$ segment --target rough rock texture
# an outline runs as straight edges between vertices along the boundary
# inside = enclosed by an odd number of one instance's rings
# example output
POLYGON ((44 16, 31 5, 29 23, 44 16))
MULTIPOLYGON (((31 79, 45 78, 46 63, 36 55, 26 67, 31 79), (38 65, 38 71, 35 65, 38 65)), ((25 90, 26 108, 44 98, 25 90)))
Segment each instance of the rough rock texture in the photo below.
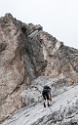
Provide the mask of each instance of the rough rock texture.
POLYGON ((58 41, 58 40, 47 33, 42 31, 40 31, 37 36, 40 41, 41 41, 43 48, 43 52, 45 60, 47 60, 47 67, 45 69, 45 75, 50 76, 55 76, 61 74, 62 74, 67 77, 70 77, 72 80, 72 82, 77 82, 78 80, 78 50, 68 47, 63 45, 63 42, 58 41))
POLYGON ((78 96, 77 98, 78 92, 78 84, 72 85, 70 87, 67 81, 69 80, 64 78, 66 77, 62 76, 59 76, 54 78, 44 77, 46 76, 42 76, 32 81, 32 82, 30 87, 25 91, 23 91, 23 93, 21 95, 25 105, 26 103, 27 105, 27 106, 17 111, 14 116, 11 116, 9 120, 7 120, 2 124, 0 125, 78 125, 78 96), (44 85, 45 83, 51 87, 52 89, 52 98, 51 107, 48 107, 44 108, 43 105, 42 101, 42 97, 41 93, 44 85), (34 97, 33 95, 34 93, 34 97), (29 99, 28 97, 29 95, 29 99), (27 103, 28 102, 30 103, 27 103))
MULTIPOLYGON (((64 46, 63 42, 58 41, 56 38, 45 32, 43 30, 42 26, 38 25, 34 25, 31 23, 27 24, 13 18, 11 14, 6 14, 5 16, 0 18, 0 122, 4 120, 11 115, 14 111, 23 106, 28 104, 29 102, 38 101, 37 98, 32 99, 31 97, 29 101, 29 95, 25 96, 27 94, 23 94, 23 90, 28 91, 27 88, 29 88, 31 81, 40 76, 45 75, 43 76, 55 77, 61 75, 63 75, 69 81, 65 82, 70 84, 78 82, 78 50, 64 46), (23 95, 26 98, 22 98, 23 95)), ((39 96, 39 92, 35 93, 38 97, 39 96)), ((29 91, 34 91, 31 89, 29 89, 29 91)))
POLYGON ((13 18, 11 14, 6 14, 4 18, 3 16, 0 20, 0 121, 3 120, 11 114, 9 113, 11 113, 22 106, 19 95, 25 88, 26 90, 27 85, 30 84, 30 81, 37 77, 43 70, 46 65, 46 63, 44 60, 41 46, 39 41, 34 38, 28 37, 27 39, 27 35, 28 35, 35 30, 42 29, 42 27, 38 25, 36 26, 35 26, 31 24, 27 25, 13 18), (25 36, 25 29, 27 33, 25 36), (40 53, 40 57, 39 55, 40 53))

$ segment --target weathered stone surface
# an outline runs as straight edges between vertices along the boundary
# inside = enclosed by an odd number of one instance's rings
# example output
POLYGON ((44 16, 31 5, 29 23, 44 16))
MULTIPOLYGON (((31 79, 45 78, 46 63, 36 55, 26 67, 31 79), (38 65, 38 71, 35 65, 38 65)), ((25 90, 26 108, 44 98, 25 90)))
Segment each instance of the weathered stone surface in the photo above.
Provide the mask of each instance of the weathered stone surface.
POLYGON ((33 81, 32 82, 31 86, 25 91, 23 91, 23 93, 21 95, 25 105, 27 106, 23 108, 16 112, 14 116, 11 116, 9 120, 7 120, 2 124, 1 125, 20 125, 54 125, 71 125, 78 124, 78 97, 77 99, 78 91, 78 84, 73 85, 69 86, 67 81, 69 80, 67 78, 66 80, 64 76, 60 76, 53 78, 51 78, 43 76, 44 77, 40 76, 42 77, 39 77, 33 81), (42 94, 41 94, 44 84, 44 83, 52 88, 52 98, 51 107, 47 108, 49 107, 44 108, 42 101, 42 94))
POLYGON ((13 17, 10 15, 5 15, 5 17, 0 20, 0 39, 2 40, 0 46, 1 44, 0 59, 0 121, 4 119, 8 116, 9 113, 13 112, 16 108, 18 105, 20 108, 20 102, 19 105, 17 104, 16 99, 17 97, 11 94, 15 92, 17 88, 24 80, 24 76, 25 72, 23 64, 24 63, 23 61, 23 57, 21 51, 21 50, 23 47, 19 40, 18 42, 18 37, 20 34, 19 30, 18 32, 17 30, 17 26, 16 28, 13 22, 13 18, 12 20, 13 17), (14 106, 14 102, 15 104, 17 106, 14 106))
POLYGON ((61 74, 66 75, 64 76, 69 77, 73 80, 70 81, 74 82, 77 82, 78 80, 78 70, 77 72, 78 66, 78 50, 77 50, 73 48, 68 47, 63 45, 63 42, 58 41, 57 39, 47 33, 43 31, 40 31, 37 35, 38 40, 41 42, 43 49, 44 59, 47 60, 47 67, 45 69, 45 75, 50 76, 55 76, 61 74))
MULTIPOLYGON (((31 103, 36 101, 36 102, 41 100, 41 98, 37 100, 37 99, 40 95, 40 92, 34 91, 33 88, 29 88, 31 81, 39 76, 44 76, 46 80, 41 79, 41 77, 39 78, 44 81, 45 81, 44 84, 46 84, 47 78, 46 76, 51 77, 55 77, 60 75, 65 77, 63 80, 65 81, 59 81, 58 86, 56 81, 56 84, 51 87, 54 87, 53 92, 54 92, 53 96, 56 96, 62 92, 62 90, 60 91, 55 88, 60 88, 60 86, 68 85, 68 82, 70 86, 73 83, 77 83, 78 81, 78 50, 64 46, 63 42, 58 41, 56 38, 47 33, 43 31, 43 29, 41 25, 35 25, 31 23, 27 24, 13 18, 11 14, 6 14, 5 16, 0 18, 0 121, 4 120, 12 113, 19 108, 23 107, 21 106, 28 105, 31 101, 31 103), (33 93, 29 100, 29 98, 32 89, 33 93), (34 93, 38 97, 34 98, 34 93), (28 96, 27 94, 23 92, 28 92, 28 96), (30 89, 28 91, 27 87, 28 88, 30 89), (67 79, 67 81, 64 80, 67 79)), ((41 86, 39 84, 39 86, 37 88, 41 86)), ((42 86, 40 89, 41 90, 42 86)))
POLYGON ((7 117, 13 112, 17 109, 21 107, 22 105, 21 101, 19 96, 22 90, 26 89, 27 84, 30 84, 30 81, 37 77, 42 71, 46 65, 43 55, 41 46, 39 41, 34 38, 28 37, 26 36, 35 31, 36 30, 39 30, 43 28, 39 25, 36 26, 32 24, 28 24, 28 25, 21 22, 12 17, 12 15, 10 14, 6 14, 4 18, 3 16, 0 20, 0 121, 5 119, 7 117), (26 29, 26 34, 25 32, 26 29))

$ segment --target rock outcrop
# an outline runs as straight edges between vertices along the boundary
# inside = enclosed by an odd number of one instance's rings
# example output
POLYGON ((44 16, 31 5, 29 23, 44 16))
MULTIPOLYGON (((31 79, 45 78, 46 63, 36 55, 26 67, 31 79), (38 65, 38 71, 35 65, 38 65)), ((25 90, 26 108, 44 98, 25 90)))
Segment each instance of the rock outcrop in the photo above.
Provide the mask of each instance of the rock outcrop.
MULTIPOLYGON (((26 98, 30 98, 28 94, 23 101, 21 99, 21 94, 24 90, 28 92, 27 88, 31 85, 31 81, 35 79, 40 76, 56 77, 57 76, 61 75, 65 77, 68 81, 65 83, 69 83, 69 85, 73 83, 77 83, 78 81, 78 50, 65 46, 64 46, 63 42, 59 41, 54 37, 44 31, 41 25, 35 25, 31 23, 27 24, 20 21, 16 19, 10 14, 6 14, 5 16, 0 18, 0 122, 4 120, 8 117, 15 111, 20 108, 24 106, 24 102, 26 106, 29 102, 34 100, 31 97, 27 102, 26 98)), ((34 101, 38 101, 35 97, 34 101)), ((36 94, 39 96, 39 93, 36 94)), ((31 91, 31 90, 32 89, 28 90, 31 91)))
POLYGON ((30 81, 37 77, 41 74, 43 70, 46 65, 42 51, 42 49, 39 41, 34 38, 30 37, 27 37, 27 35, 31 35, 29 34, 35 31, 33 30, 39 30, 43 28, 39 25, 35 26, 32 24, 27 25, 19 21, 18 21, 14 18, 13 18, 11 14, 6 14, 4 18, 3 16, 0 20, 0 121, 5 119, 6 118, 13 112, 18 108, 19 108, 22 106, 19 95, 25 88, 26 90, 27 85, 30 84, 30 81))
POLYGON ((58 40, 47 33, 42 31, 40 32, 39 32, 37 36, 39 37, 37 38, 41 41, 43 48, 43 52, 45 60, 47 60, 47 65, 45 69, 45 75, 49 76, 53 77, 51 76, 55 76, 61 74, 62 74, 67 77, 70 77, 72 81, 73 82, 77 82, 78 80, 78 50, 76 50, 76 49, 65 46, 64 46, 63 42, 58 41, 58 40))

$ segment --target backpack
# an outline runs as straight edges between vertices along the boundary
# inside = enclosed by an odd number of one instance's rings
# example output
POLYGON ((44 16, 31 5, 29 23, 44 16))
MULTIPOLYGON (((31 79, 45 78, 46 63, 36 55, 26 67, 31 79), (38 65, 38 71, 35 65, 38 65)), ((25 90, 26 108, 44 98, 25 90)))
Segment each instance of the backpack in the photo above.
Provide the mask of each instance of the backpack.
POLYGON ((46 90, 44 89, 48 90, 52 90, 51 89, 50 87, 46 85, 46 87, 45 85, 43 89, 46 90))

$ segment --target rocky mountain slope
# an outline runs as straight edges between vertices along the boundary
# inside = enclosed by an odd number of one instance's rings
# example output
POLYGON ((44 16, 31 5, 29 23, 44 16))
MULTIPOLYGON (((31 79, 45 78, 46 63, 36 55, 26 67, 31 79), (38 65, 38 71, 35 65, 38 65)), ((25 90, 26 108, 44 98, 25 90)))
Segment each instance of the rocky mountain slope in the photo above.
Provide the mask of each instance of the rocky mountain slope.
POLYGON ((78 125, 78 84, 76 84, 69 86, 69 84, 67 84, 67 78, 66 80, 64 76, 59 76, 54 78, 44 77, 46 76, 41 76, 39 77, 33 81, 32 81, 31 85, 28 90, 24 90, 22 94, 21 94, 23 102, 27 105, 23 108, 17 111, 14 116, 10 116, 10 119, 6 120, 3 124, 0 125, 78 125), (51 106, 49 107, 44 108, 42 100, 41 92, 44 85, 44 84, 49 85, 52 89, 52 99, 51 106))
MULTIPOLYGON (((77 88, 78 78, 78 50, 68 47, 63 44, 63 42, 59 41, 54 37, 43 30, 42 26, 38 25, 34 25, 30 23, 28 24, 22 22, 13 17, 11 14, 6 14, 5 16, 0 18, 0 121, 1 123, 7 118, 13 114, 16 110, 21 108, 25 106, 25 111, 26 116, 22 116, 21 122, 24 118, 29 120, 33 111, 39 112, 41 114, 40 118, 37 114, 33 114, 37 117, 35 124, 33 120, 30 124, 28 121, 28 125, 30 125, 34 124, 34 125, 39 124, 38 122, 41 122, 40 125, 43 124, 50 125, 49 120, 48 122, 49 117, 51 119, 51 123, 54 124, 52 120, 58 115, 58 113, 56 113, 57 115, 52 114, 59 111, 60 107, 60 104, 58 99, 60 98, 60 102, 62 102, 63 110, 65 109, 65 104, 63 107, 63 96, 65 96, 66 111, 62 114, 66 117, 65 113, 67 112, 68 106, 66 103, 70 100, 71 100, 71 104, 70 108, 72 109, 73 100, 72 98, 75 98, 75 102, 74 105, 76 108, 77 99, 75 95, 77 96, 77 92, 75 89, 77 88), (48 82, 47 79, 52 81, 51 82, 50 84, 52 88, 55 87, 59 89, 54 89, 52 92, 54 100, 57 100, 55 101, 55 105, 57 108, 53 112, 49 112, 48 117, 44 115, 48 112, 47 111, 46 112, 42 106, 40 112, 38 107, 37 106, 41 107, 42 105, 40 102, 42 101, 41 96, 42 86, 43 88, 44 84, 49 84, 49 80, 48 82), (32 87, 34 84, 33 80, 37 80, 38 76, 40 80, 39 84, 35 87, 32 87), (67 95, 70 94, 71 92, 72 94, 71 98, 66 99, 67 95), (29 109, 33 110, 27 116, 27 111, 31 110, 29 109), (37 88, 37 91, 33 92, 35 91, 31 88, 37 88), (60 82, 60 76, 64 77, 60 82), (27 106, 31 103, 36 105, 30 105, 30 107, 27 106), (74 87, 73 83, 75 83, 76 87, 74 87), (43 120, 47 117, 47 121, 43 120), (34 98, 34 93, 36 96, 36 98, 34 98), (56 80, 58 76, 58 81, 56 81, 56 80), (54 78, 55 82, 52 82, 54 78), (64 87, 66 89, 63 91, 64 87), (41 86, 40 88, 40 84, 42 84, 41 86), (25 93, 27 92, 28 94, 25 93), (36 104, 39 103, 38 105, 36 104)), ((19 115, 21 115, 21 113, 24 113, 23 109, 19 111, 18 115, 13 117, 14 121, 16 121, 16 120, 15 119, 19 119, 19 115)), ((73 116, 73 113, 77 114, 76 110, 75 110, 71 113, 73 116)), ((12 124, 18 124, 19 120, 17 122, 12 124)), ((7 122, 5 123, 2 124, 11 124, 7 122)), ((26 120, 23 121, 27 125, 26 120)), ((53 106, 52 104, 52 109, 54 109, 53 106)), ((61 121, 65 120, 63 118, 61 121)), ((57 122, 59 119, 57 118, 57 122)), ((33 115, 32 118, 34 117, 33 115)))

